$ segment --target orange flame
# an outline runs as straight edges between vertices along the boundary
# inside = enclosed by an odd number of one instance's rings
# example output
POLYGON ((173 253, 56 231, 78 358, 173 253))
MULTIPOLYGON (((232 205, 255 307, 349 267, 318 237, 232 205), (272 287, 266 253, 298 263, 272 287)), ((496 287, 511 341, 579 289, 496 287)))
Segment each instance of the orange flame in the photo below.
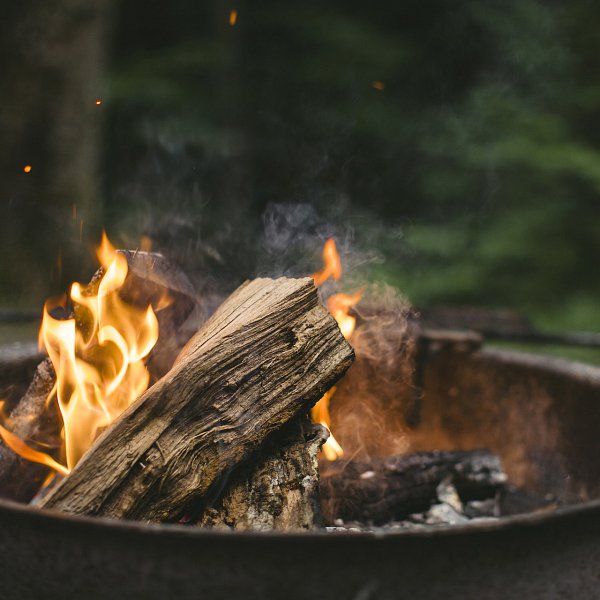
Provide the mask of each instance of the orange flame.
POLYGON ((229 14, 229 23, 232 27, 236 25, 238 16, 238 12, 236 9, 232 9, 229 14))
POLYGON ((324 266, 323 270, 312 275, 314 283, 317 287, 323 284, 327 279, 332 278, 336 281, 340 279, 342 274, 341 262, 336 248, 335 241, 331 238, 327 240, 324 246, 322 256, 323 256, 324 266))
POLYGON ((61 472, 69 472, 101 432, 135 400, 149 385, 149 373, 143 363, 158 339, 158 321, 151 306, 144 310, 125 303, 118 294, 128 273, 127 258, 115 251, 105 234, 96 252, 104 271, 102 278, 86 287, 74 282, 69 293, 74 305, 74 318, 61 320, 51 316, 52 302, 46 302, 40 333, 40 343, 46 349, 56 371, 57 379, 54 390, 63 420, 64 455, 67 467, 55 464, 52 458, 29 448, 9 432, 0 429, 0 433, 10 447, 25 458, 45 464, 61 472))
MULTIPOLYGON (((336 320, 344 337, 350 339, 354 331, 356 323, 356 318, 349 314, 350 309, 358 303, 362 296, 362 289, 352 294, 337 293, 331 296, 327 301, 327 308, 336 320)), ((319 423, 327 428, 330 434, 322 449, 326 460, 334 461, 343 456, 343 449, 331 432, 330 425, 329 403, 337 388, 333 387, 323 396, 311 410, 312 421, 319 423)), ((323 270, 313 275, 313 279, 316 286, 320 286, 330 277, 337 281, 341 278, 342 272, 341 262, 333 239, 328 239, 324 246, 323 253, 324 266, 323 270)))
POLYGON ((26 444, 18 437, 0 425, 0 434, 6 445, 16 453, 28 460, 46 465, 51 468, 64 475, 69 473, 68 469, 59 463, 55 461, 52 457, 45 453, 34 450, 26 444))

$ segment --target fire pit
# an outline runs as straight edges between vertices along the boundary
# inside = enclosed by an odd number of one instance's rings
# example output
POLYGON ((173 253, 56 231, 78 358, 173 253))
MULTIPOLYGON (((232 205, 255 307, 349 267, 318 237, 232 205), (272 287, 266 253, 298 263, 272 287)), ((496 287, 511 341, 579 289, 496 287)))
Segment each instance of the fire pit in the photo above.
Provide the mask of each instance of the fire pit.
MULTIPOLYGON (((87 286, 73 284, 70 305, 46 304, 40 336, 50 357, 39 364, 27 391, 11 407, 0 430, 0 490, 5 498, 34 503, 34 508, 2 501, 0 517, 8 589, 18 597, 113 594, 115 588, 126 597, 194 597, 203 592, 214 597, 302 597, 319 593, 365 598, 413 594, 419 597, 499 597, 541 594, 546 599, 555 588, 570 595, 597 588, 593 576, 597 556, 600 468, 595 459, 600 419, 600 369, 560 360, 487 349, 477 332, 428 329, 392 289, 330 295, 325 310, 314 287, 341 276, 341 265, 332 239, 324 247, 325 268, 310 278, 255 279, 240 286, 202 326, 192 325, 196 302, 193 286, 160 255, 114 250, 105 238, 99 252, 102 267, 87 286), (341 442, 327 433, 333 427, 341 442)), ((11 388, 22 392, 31 377, 32 359, 23 352, 5 356, 3 369, 11 388)))
POLYGON ((366 598, 418 597, 423 598, 594 597, 598 590, 598 565, 600 561, 600 505, 599 496, 600 468, 596 457, 600 418, 600 369, 562 360, 483 348, 460 351, 454 343, 438 344, 427 354, 422 373, 422 390, 410 439, 416 449, 488 447, 500 455, 511 480, 535 495, 551 495, 559 507, 484 523, 413 532, 344 533, 311 532, 296 534, 225 532, 174 525, 148 525, 95 518, 75 517, 1 501, 0 521, 5 597, 24 598, 83 596, 87 598, 116 597, 306 598, 315 595, 366 598))

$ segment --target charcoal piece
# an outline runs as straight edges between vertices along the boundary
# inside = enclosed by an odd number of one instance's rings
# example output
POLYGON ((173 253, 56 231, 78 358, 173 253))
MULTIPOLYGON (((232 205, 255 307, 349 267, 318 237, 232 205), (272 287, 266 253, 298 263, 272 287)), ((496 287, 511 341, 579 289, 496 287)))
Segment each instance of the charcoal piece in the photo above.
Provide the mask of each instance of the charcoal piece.
POLYGON ((437 499, 437 489, 442 481, 449 479, 459 493, 462 502, 493 497, 506 480, 499 457, 485 450, 449 452, 424 452, 363 461, 340 460, 332 463, 322 463, 321 492, 323 514, 327 524, 334 524, 336 519, 378 524, 404 519, 413 513, 426 512, 437 499))

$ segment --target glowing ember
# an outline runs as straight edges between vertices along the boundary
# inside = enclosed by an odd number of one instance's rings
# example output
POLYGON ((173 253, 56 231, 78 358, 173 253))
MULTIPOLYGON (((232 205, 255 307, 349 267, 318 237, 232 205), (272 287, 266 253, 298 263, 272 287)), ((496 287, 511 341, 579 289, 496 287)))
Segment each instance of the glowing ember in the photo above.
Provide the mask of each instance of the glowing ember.
MULTIPOLYGON (((349 340, 355 330, 356 319, 349 314, 350 309, 358 303, 362 296, 362 290, 351 294, 338 293, 331 296, 327 301, 327 308, 336 320, 344 337, 349 340)), ((333 387, 316 404, 311 411, 313 421, 321 424, 329 430, 330 436, 323 446, 323 454, 327 460, 333 461, 343 456, 343 449, 331 432, 330 426, 329 403, 337 388, 333 387)), ((330 277, 337 281, 341 278, 342 272, 341 262, 333 239, 328 239, 324 247, 323 251, 324 269, 312 275, 316 286, 320 286, 330 277)))
POLYGON ((24 172, 26 173, 30 173, 32 169, 32 166, 30 165, 25 165, 23 169, 24 172))
POLYGON ((377 90, 379 91, 383 91, 385 88, 385 84, 382 82, 377 80, 372 82, 372 87, 377 90))
POLYGON ((102 104, 102 100, 99 100, 99 99, 95 101, 95 103, 98 107, 99 106, 102 104))
POLYGON ((236 9, 232 9, 229 14, 229 23, 231 27, 235 26, 237 22, 238 12, 236 9))
POLYGON ((60 320, 52 316, 51 311, 57 304, 46 303, 39 336, 40 344, 46 349, 56 371, 57 381, 52 396, 56 395, 63 421, 64 456, 67 466, 58 465, 46 454, 33 450, 5 429, 0 427, 0 435, 13 450, 25 458, 41 463, 67 474, 102 431, 134 401, 148 387, 149 375, 144 362, 158 338, 158 322, 151 306, 144 310, 125 303, 118 295, 128 273, 127 261, 123 255, 116 252, 104 234, 97 255, 105 272, 100 280, 86 287, 76 283, 71 286, 70 297, 73 302, 75 318, 60 320))

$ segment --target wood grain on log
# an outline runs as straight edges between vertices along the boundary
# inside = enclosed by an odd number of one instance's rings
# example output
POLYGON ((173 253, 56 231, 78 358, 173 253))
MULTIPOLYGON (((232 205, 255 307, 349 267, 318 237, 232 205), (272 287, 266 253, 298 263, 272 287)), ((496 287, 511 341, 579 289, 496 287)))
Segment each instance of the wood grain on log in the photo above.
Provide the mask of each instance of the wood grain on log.
MULTIPOLYGON (((17 405, 10 413, 6 427, 14 434, 27 443, 34 441, 43 443, 45 452, 55 456, 60 446, 60 434, 62 423, 56 402, 47 402, 55 382, 55 374, 50 360, 46 359, 39 364, 29 388, 17 405)), ((0 497, 28 503, 37 492, 50 471, 48 467, 23 459, 6 446, 0 438, 0 497)))
POLYGON ((506 482, 506 476, 502 470, 500 460, 496 455, 484 450, 447 452, 422 452, 365 461, 339 461, 322 465, 321 482, 321 492, 323 513, 326 523, 333 524, 336 519, 378 524, 405 518, 412 513, 427 510, 437 497, 436 488, 443 480, 450 478, 464 501, 492 497, 497 489, 506 482))
POLYGON ((259 531, 277 530, 288 531, 311 529, 321 524, 319 486, 318 451, 329 436, 327 429, 320 425, 312 423, 305 417, 294 419, 277 438, 277 444, 271 448, 266 448, 256 460, 256 465, 235 475, 225 494, 203 514, 198 524, 207 527, 259 531))
POLYGON ((258 279, 243 285, 234 292, 186 345, 170 372, 142 395, 96 442, 66 479, 49 494, 41 505, 71 513, 160 521, 176 521, 190 507, 203 500, 222 476, 250 458, 272 434, 301 412, 306 412, 346 371, 353 359, 353 351, 343 337, 335 321, 319 302, 312 279, 281 279, 258 279))

